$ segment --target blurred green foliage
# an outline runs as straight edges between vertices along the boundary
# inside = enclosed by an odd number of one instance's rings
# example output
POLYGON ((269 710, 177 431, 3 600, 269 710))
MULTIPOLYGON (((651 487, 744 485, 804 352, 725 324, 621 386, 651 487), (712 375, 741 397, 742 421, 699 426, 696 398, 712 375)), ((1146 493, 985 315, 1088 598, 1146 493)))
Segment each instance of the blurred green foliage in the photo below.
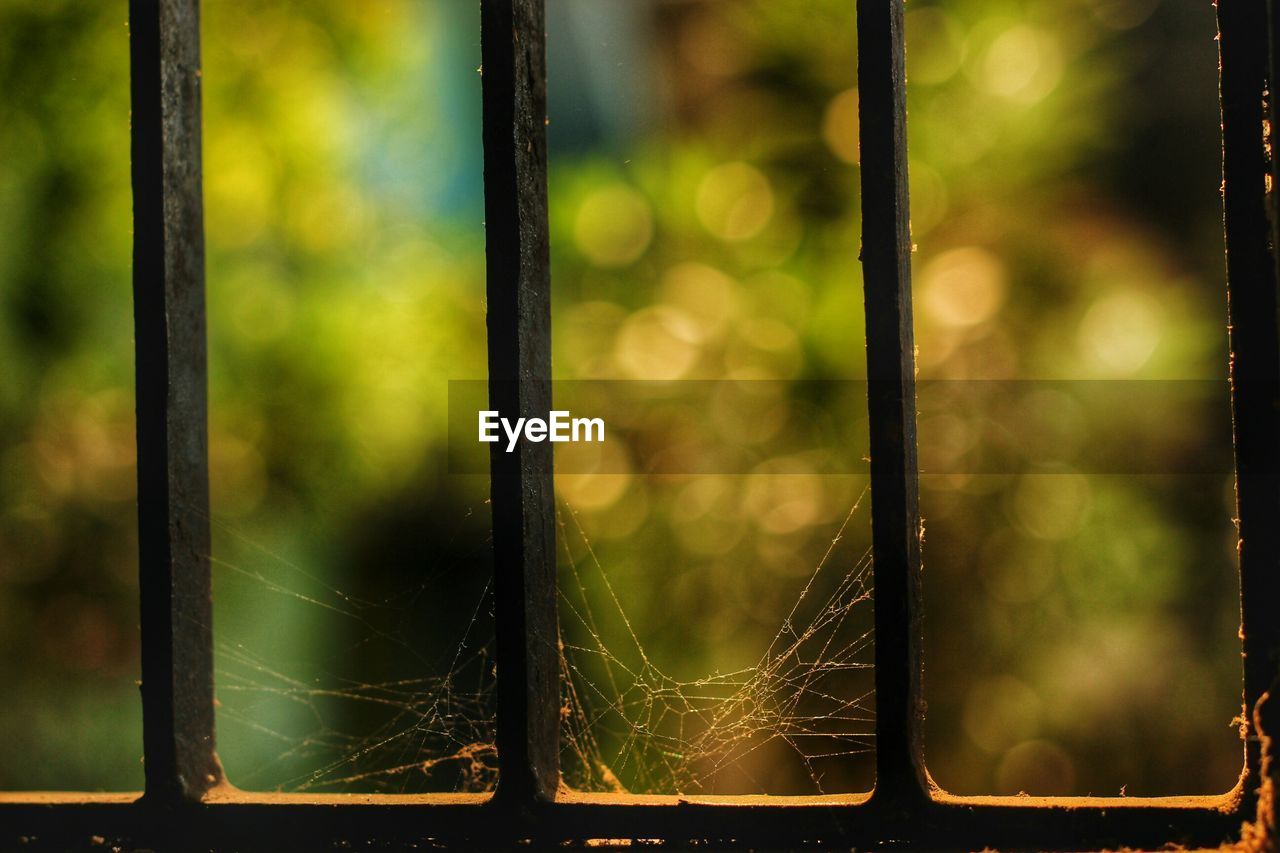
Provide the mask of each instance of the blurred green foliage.
MULTIPOLYGON (((1225 475, 1099 475, 1056 463, 1073 448, 1107 439, 1107 411, 1088 411, 1036 380, 1214 380, 1226 367, 1217 163, 1212 10, 1151 2, 910 3, 907 30, 917 344, 922 379, 1029 380, 1013 403, 973 389, 964 408, 933 398, 921 425, 926 543, 928 759, 939 784, 964 793, 1170 793, 1226 791, 1238 772, 1241 750, 1231 722, 1239 707, 1231 485, 1225 475), (984 474, 978 433, 1033 413, 1056 429, 1023 449, 1023 473, 984 474)), ((858 232, 854 21, 848 4, 696 3, 661 5, 650 38, 660 51, 666 124, 636 139, 622 133, 588 147, 557 137, 555 88, 551 112, 558 377, 823 380, 863 376, 860 278, 854 251, 858 232)), ((715 399, 689 413, 690 428, 755 447, 766 462, 749 478, 560 477, 561 493, 575 507, 648 652, 688 676, 753 664, 863 485, 853 478, 765 474, 785 451, 789 418, 805 416, 798 383, 754 411, 733 411, 723 424, 715 399)), ((1223 419, 1204 406, 1226 406, 1225 383, 1179 417, 1112 409, 1112 424, 1134 424, 1209 455, 1230 444, 1223 419)), ((812 791, 808 773, 765 749, 717 776, 714 790, 812 791)), ((849 790, 870 784, 869 760, 842 758, 824 771, 824 788, 849 790)), ((821 456, 786 460, 786 470, 825 470, 821 456)), ((608 734, 625 754, 627 725, 608 734)), ((843 536, 866 547, 865 525, 843 536)), ((1171 456, 1168 470, 1195 470, 1171 456)), ((851 569, 859 548, 841 557, 851 569)))
MULTIPOLYGON (((492 783, 469 745, 484 736, 490 685, 486 481, 444 471, 447 380, 485 376, 477 9, 463 0, 360 3, 208 0, 204 5, 205 152, 220 751, 233 781, 248 787, 414 790, 492 783), (420 722, 442 694, 452 702, 439 731, 420 722), (438 748, 466 754, 443 769, 424 766, 438 748)), ((643 473, 561 476, 560 495, 585 534, 564 536, 568 558, 599 558, 640 643, 663 669, 686 680, 755 663, 866 485, 864 477, 824 475, 821 457, 782 458, 786 423, 806 410, 787 382, 863 377, 854 19, 848 1, 711 0, 633 4, 549 0, 551 181, 556 379, 780 379, 750 411, 705 408, 687 427, 749 445, 762 461, 754 477, 652 478, 643 473)), ((1162 0, 911 0, 907 20, 916 322, 921 377, 945 379, 1223 379, 1226 374, 1212 8, 1162 0)), ((140 785, 129 287, 128 50, 124 6, 10 0, 0 12, 0 585, 7 744, 0 756, 2 786, 134 789, 140 785)), ((927 622, 928 760, 937 781, 956 792, 1150 794, 1225 791, 1239 769, 1239 674, 1228 477, 1130 477, 1051 467, 1033 450, 1021 475, 966 474, 975 450, 962 440, 989 412, 945 412, 922 420, 927 622)), ((767 748, 707 782, 712 790, 812 791, 808 771, 767 748)), ((833 555, 833 583, 854 570, 870 539, 865 502, 833 555)), ((868 787, 869 758, 824 764, 828 791, 868 787)), ((1191 443, 1221 444, 1207 415, 1158 425, 1191 443)), ((646 768, 613 766, 619 785, 644 789, 646 768)), ((599 726, 603 755, 631 733, 599 726)), ((597 586, 571 590, 600 605, 608 593, 597 586)))

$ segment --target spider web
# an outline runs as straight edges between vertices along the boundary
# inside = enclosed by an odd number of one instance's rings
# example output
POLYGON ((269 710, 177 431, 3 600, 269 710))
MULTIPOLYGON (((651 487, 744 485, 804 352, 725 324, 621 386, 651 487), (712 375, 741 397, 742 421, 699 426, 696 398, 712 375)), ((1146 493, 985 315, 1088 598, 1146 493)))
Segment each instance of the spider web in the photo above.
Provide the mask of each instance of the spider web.
POLYGON ((431 578, 406 594, 373 601, 337 589, 290 561, 222 525, 224 532, 259 558, 252 562, 265 568, 249 568, 241 561, 212 558, 215 569, 244 583, 250 596, 275 600, 320 613, 323 628, 345 628, 360 639, 342 655, 366 666, 375 660, 392 664, 389 678, 372 680, 313 664, 311 654, 301 660, 288 659, 274 646, 264 655, 253 643, 215 637, 215 667, 221 733, 232 727, 241 739, 249 732, 254 760, 249 768, 229 767, 232 783, 249 789, 264 787, 288 791, 417 793, 425 791, 486 791, 495 788, 497 771, 494 725, 494 672, 491 636, 476 636, 492 606, 490 582, 486 582, 446 660, 430 658, 406 626, 422 616, 436 585, 431 578), (288 720, 283 726, 264 723, 264 717, 288 720), (440 673, 405 677, 403 672, 440 673))
MULTIPOLYGON (((564 505, 556 513, 562 549, 560 592, 562 703, 562 770, 566 786, 582 791, 648 793, 824 793, 826 779, 847 780, 848 773, 830 771, 874 751, 870 611, 872 594, 870 553, 843 556, 838 548, 861 505, 865 490, 847 514, 812 572, 803 578, 789 611, 753 665, 691 679, 678 679, 646 650, 576 512, 564 505), (787 791, 772 790, 781 771, 787 791)), ((430 580, 410 593, 373 601, 340 591, 299 566, 229 531, 261 557, 265 570, 214 557, 216 570, 246 584, 250 594, 276 598, 346 623, 358 633, 361 661, 395 659, 399 670, 438 675, 367 679, 251 650, 251 643, 219 639, 215 646, 221 730, 253 742, 254 768, 229 767, 232 781, 240 787, 322 792, 490 791, 497 785, 491 585, 486 582, 448 656, 432 660, 404 627, 433 593, 430 580)))

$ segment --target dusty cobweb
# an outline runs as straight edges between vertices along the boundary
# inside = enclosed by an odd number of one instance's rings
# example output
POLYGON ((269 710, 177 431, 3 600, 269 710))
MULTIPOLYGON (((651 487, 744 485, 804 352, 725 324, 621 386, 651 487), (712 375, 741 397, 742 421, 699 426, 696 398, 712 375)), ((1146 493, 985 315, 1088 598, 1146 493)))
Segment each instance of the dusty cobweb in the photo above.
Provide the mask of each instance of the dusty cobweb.
POLYGON ((486 577, 469 600, 442 612, 434 598, 444 592, 442 579, 458 567, 446 564, 419 581, 372 599, 341 590, 294 562, 219 523, 225 551, 234 551, 236 559, 214 556, 216 617, 236 606, 253 607, 262 618, 236 619, 239 630, 220 630, 214 637, 221 751, 232 782, 244 788, 297 791, 415 793, 428 791, 491 790, 496 782, 497 764, 494 743, 494 677, 490 583, 486 577), (424 642, 422 626, 440 622, 453 614, 446 642, 424 642), (283 641, 290 627, 270 627, 274 620, 288 624, 300 635, 293 646, 283 641), (218 592, 238 593, 233 601, 225 602, 218 592), (265 620, 267 631, 253 630, 265 620))
POLYGON ((647 652, 573 511, 562 509, 560 531, 566 554, 561 596, 562 637, 582 636, 584 641, 561 640, 565 719, 563 767, 567 784, 578 789, 642 793, 699 793, 725 790, 763 792, 773 786, 753 775, 751 757, 767 752, 766 769, 787 758, 801 766, 813 792, 824 792, 824 769, 828 763, 871 754, 874 744, 870 683, 870 556, 867 552, 838 569, 833 558, 862 500, 851 509, 813 572, 807 577, 776 633, 753 665, 689 680, 675 679, 647 652), (612 636, 590 602, 603 599, 608 604, 612 636), (574 560, 567 541, 580 537, 587 560, 574 560), (594 587, 604 595, 588 595, 594 587))
MULTIPOLYGON (((561 564, 562 766, 566 785, 581 791, 642 793, 825 792, 849 775, 827 771, 869 757, 874 750, 870 615, 872 591, 869 553, 840 547, 862 505, 857 499, 810 574, 797 580, 792 605, 753 665, 682 680, 648 650, 574 510, 563 505, 558 512, 561 564), (786 791, 775 791, 773 768, 786 763, 792 767, 786 791)), ((429 654, 412 626, 439 607, 437 577, 374 599, 350 594, 227 527, 223 536, 240 541, 235 558, 214 557, 215 572, 241 588, 239 602, 256 601, 263 612, 296 611, 345 638, 331 657, 307 648, 284 650, 268 630, 255 638, 218 636, 216 654, 221 738, 242 743, 239 753, 253 758, 228 764, 232 782, 244 788, 323 792, 488 791, 496 785, 492 588, 486 581, 464 606, 448 608, 459 615, 443 654, 429 654)))

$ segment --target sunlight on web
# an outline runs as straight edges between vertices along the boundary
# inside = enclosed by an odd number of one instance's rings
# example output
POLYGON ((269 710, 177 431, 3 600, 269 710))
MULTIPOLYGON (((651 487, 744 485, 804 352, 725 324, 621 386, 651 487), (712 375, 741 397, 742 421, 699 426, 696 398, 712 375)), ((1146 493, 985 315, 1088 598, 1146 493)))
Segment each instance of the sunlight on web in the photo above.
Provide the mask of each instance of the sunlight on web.
MULTIPOLYGON (((787 761, 797 763, 814 793, 822 793, 828 763, 870 754, 874 748, 871 682, 871 577, 869 552, 840 567, 832 556, 862 503, 858 498, 755 666, 679 681, 648 654, 574 511, 566 506, 557 515, 565 555, 561 570, 562 765, 566 785, 581 791, 685 794, 768 789, 759 769, 787 761), (582 545, 586 559, 574 559, 571 539, 582 545)), ((344 634, 353 638, 333 655, 304 648, 290 653, 276 631, 216 643, 220 736, 224 749, 237 742, 238 761, 227 763, 232 782, 243 788, 297 791, 409 793, 492 790, 497 782, 491 585, 487 582, 446 655, 435 657, 414 639, 413 622, 447 607, 433 578, 399 595, 371 600, 342 592, 295 564, 226 528, 244 549, 245 559, 213 559, 223 583, 241 587, 240 603, 268 615, 296 610, 311 620, 312 634, 344 634), (352 673, 393 659, 395 666, 373 666, 380 678, 358 678, 352 673)))
POLYGON ((780 745, 791 759, 799 761, 817 793, 824 792, 822 763, 872 752, 874 748, 872 697, 868 682, 872 633, 853 614, 869 615, 871 596, 870 553, 864 553, 823 596, 817 594, 836 547, 862 503, 859 497, 755 666, 683 682, 669 676, 646 653, 572 509, 560 514, 560 535, 566 547, 569 584, 562 581, 562 637, 581 633, 588 639, 579 645, 562 639, 562 680, 564 695, 563 773, 567 784, 579 790, 643 793, 691 793, 716 791, 722 776, 745 775, 746 788, 761 792, 768 786, 750 775, 747 758, 780 745), (585 592, 598 583, 621 625, 623 638, 605 637, 585 592), (582 537, 589 565, 580 566, 566 545, 570 536, 582 537), (573 524, 571 532, 563 520, 566 513, 573 524))
POLYGON ((253 764, 237 774, 235 765, 228 768, 233 783, 245 788, 296 791, 412 793, 459 790, 492 791, 497 775, 494 729, 494 669, 491 657, 491 617, 484 637, 476 637, 493 601, 488 581, 469 611, 470 617, 445 658, 438 660, 413 639, 413 621, 433 612, 435 585, 431 580, 384 600, 365 600, 332 587, 301 567, 231 532, 268 569, 260 570, 214 557, 214 569, 243 583, 263 611, 274 614, 290 608, 316 618, 306 640, 328 646, 323 635, 346 631, 356 639, 332 656, 347 660, 346 669, 380 669, 391 677, 370 681, 313 661, 324 657, 305 649, 296 661, 276 643, 216 641, 215 656, 221 742, 229 735, 252 743, 253 764))

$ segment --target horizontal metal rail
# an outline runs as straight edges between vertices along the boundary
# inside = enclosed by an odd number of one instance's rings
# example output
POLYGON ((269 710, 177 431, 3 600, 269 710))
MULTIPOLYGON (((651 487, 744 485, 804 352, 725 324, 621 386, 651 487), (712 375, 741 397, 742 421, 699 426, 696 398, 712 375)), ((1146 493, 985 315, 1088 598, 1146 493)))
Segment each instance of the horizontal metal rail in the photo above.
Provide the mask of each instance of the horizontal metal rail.
POLYGON ((184 807, 180 813, 129 801, 127 795, 46 795, 44 802, 0 800, 0 848, 67 849, 91 846, 92 837, 167 850, 177 842, 198 839, 203 847, 235 849, 306 849, 425 842, 511 846, 524 840, 547 844, 598 839, 655 839, 677 845, 694 840, 726 845, 782 847, 812 845, 860 847, 913 846, 925 849, 1017 848, 1021 849, 1156 848, 1169 844, 1211 848, 1238 836, 1244 814, 1240 795, 1142 800, 1131 798, 947 798, 924 805, 913 823, 905 827, 895 814, 863 796, 697 798, 567 794, 529 808, 519 826, 507 820, 509 808, 482 795, 384 796, 352 795, 279 795, 228 792, 211 794, 204 804, 184 807))

